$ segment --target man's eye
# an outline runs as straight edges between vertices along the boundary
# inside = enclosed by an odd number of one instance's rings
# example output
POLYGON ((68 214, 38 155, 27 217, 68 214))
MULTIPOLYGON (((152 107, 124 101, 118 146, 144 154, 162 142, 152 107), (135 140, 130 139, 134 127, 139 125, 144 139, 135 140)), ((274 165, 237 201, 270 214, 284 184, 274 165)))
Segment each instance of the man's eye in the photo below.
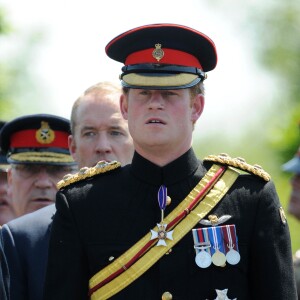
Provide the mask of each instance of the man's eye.
POLYGON ((97 134, 94 132, 85 132, 84 131, 83 136, 92 137, 90 136, 94 136, 97 134))
POLYGON ((162 93, 164 94, 162 95, 168 96, 172 96, 177 94, 171 91, 166 91, 162 93))
POLYGON ((24 165, 22 169, 22 171, 27 173, 38 172, 39 168, 39 166, 33 165, 24 165))
POLYGON ((141 90, 139 94, 142 95, 148 95, 149 93, 149 91, 145 90, 141 90))
POLYGON ((110 134, 114 136, 118 136, 123 134, 122 133, 118 131, 111 131, 110 134))

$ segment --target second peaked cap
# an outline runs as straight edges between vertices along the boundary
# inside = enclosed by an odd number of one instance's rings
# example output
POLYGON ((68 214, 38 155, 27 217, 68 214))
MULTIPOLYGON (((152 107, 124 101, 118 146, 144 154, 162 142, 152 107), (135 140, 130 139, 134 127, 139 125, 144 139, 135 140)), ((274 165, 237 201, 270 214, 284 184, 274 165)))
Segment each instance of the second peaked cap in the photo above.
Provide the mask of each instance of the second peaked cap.
POLYGON ((8 163, 21 164, 38 164, 61 165, 74 165, 75 163, 70 154, 68 146, 68 137, 70 133, 70 124, 69 120, 58 116, 47 114, 36 114, 32 115, 27 115, 16 118, 6 123, 1 129, 0 134, 1 149, 7 156, 8 163))

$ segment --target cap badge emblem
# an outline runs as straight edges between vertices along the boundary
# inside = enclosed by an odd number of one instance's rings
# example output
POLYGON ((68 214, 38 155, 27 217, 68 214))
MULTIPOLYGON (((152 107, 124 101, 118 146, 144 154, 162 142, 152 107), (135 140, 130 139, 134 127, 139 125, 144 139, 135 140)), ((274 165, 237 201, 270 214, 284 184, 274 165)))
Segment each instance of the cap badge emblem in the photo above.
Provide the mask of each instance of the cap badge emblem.
POLYGON ((41 128, 36 131, 36 139, 39 143, 44 144, 49 144, 53 142, 55 138, 55 134, 53 130, 50 127, 48 123, 49 122, 42 121, 41 124, 41 128))
POLYGON ((155 48, 152 53, 152 56, 159 62, 164 56, 164 52, 161 48, 161 44, 157 43, 159 44, 155 44, 155 48))

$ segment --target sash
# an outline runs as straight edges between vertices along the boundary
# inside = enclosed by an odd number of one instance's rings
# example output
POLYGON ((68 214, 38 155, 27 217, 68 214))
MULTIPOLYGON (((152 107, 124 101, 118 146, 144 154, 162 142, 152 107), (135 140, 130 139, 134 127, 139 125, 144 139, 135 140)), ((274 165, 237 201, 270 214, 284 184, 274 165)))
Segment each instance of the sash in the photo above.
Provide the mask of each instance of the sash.
MULTIPOLYGON (((128 250, 106 267, 101 270, 92 277, 89 282, 91 300, 108 299, 129 285, 145 272, 173 247, 203 218, 217 205, 238 177, 239 173, 231 167, 227 168, 223 166, 213 165, 201 180, 183 201, 164 219, 164 223, 168 224, 166 230, 174 229, 173 236, 173 240, 167 240, 167 246, 163 247, 162 246, 154 247, 158 240, 150 240, 150 232, 128 250)), ((153 230, 158 231, 157 225, 153 230)))

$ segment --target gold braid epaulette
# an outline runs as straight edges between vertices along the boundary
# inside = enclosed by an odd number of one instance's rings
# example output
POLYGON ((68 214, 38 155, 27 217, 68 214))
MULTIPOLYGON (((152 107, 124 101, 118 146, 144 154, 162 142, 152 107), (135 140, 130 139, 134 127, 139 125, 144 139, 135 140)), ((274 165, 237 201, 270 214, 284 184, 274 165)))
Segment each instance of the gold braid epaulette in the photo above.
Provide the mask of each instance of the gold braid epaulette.
POLYGON ((271 177, 267 172, 263 170, 261 166, 257 165, 258 164, 252 165, 248 164, 243 158, 239 157, 235 158, 232 158, 226 154, 222 153, 218 155, 209 155, 202 160, 206 161, 219 162, 219 163, 228 165, 248 172, 258 176, 262 178, 266 181, 270 181, 271 177))
POLYGON ((67 186, 71 184, 94 176, 100 174, 105 173, 107 172, 115 169, 121 167, 121 163, 116 161, 109 162, 103 161, 99 161, 95 166, 90 168, 86 167, 80 169, 78 173, 65 175, 62 180, 57 183, 57 188, 60 189, 67 186))

